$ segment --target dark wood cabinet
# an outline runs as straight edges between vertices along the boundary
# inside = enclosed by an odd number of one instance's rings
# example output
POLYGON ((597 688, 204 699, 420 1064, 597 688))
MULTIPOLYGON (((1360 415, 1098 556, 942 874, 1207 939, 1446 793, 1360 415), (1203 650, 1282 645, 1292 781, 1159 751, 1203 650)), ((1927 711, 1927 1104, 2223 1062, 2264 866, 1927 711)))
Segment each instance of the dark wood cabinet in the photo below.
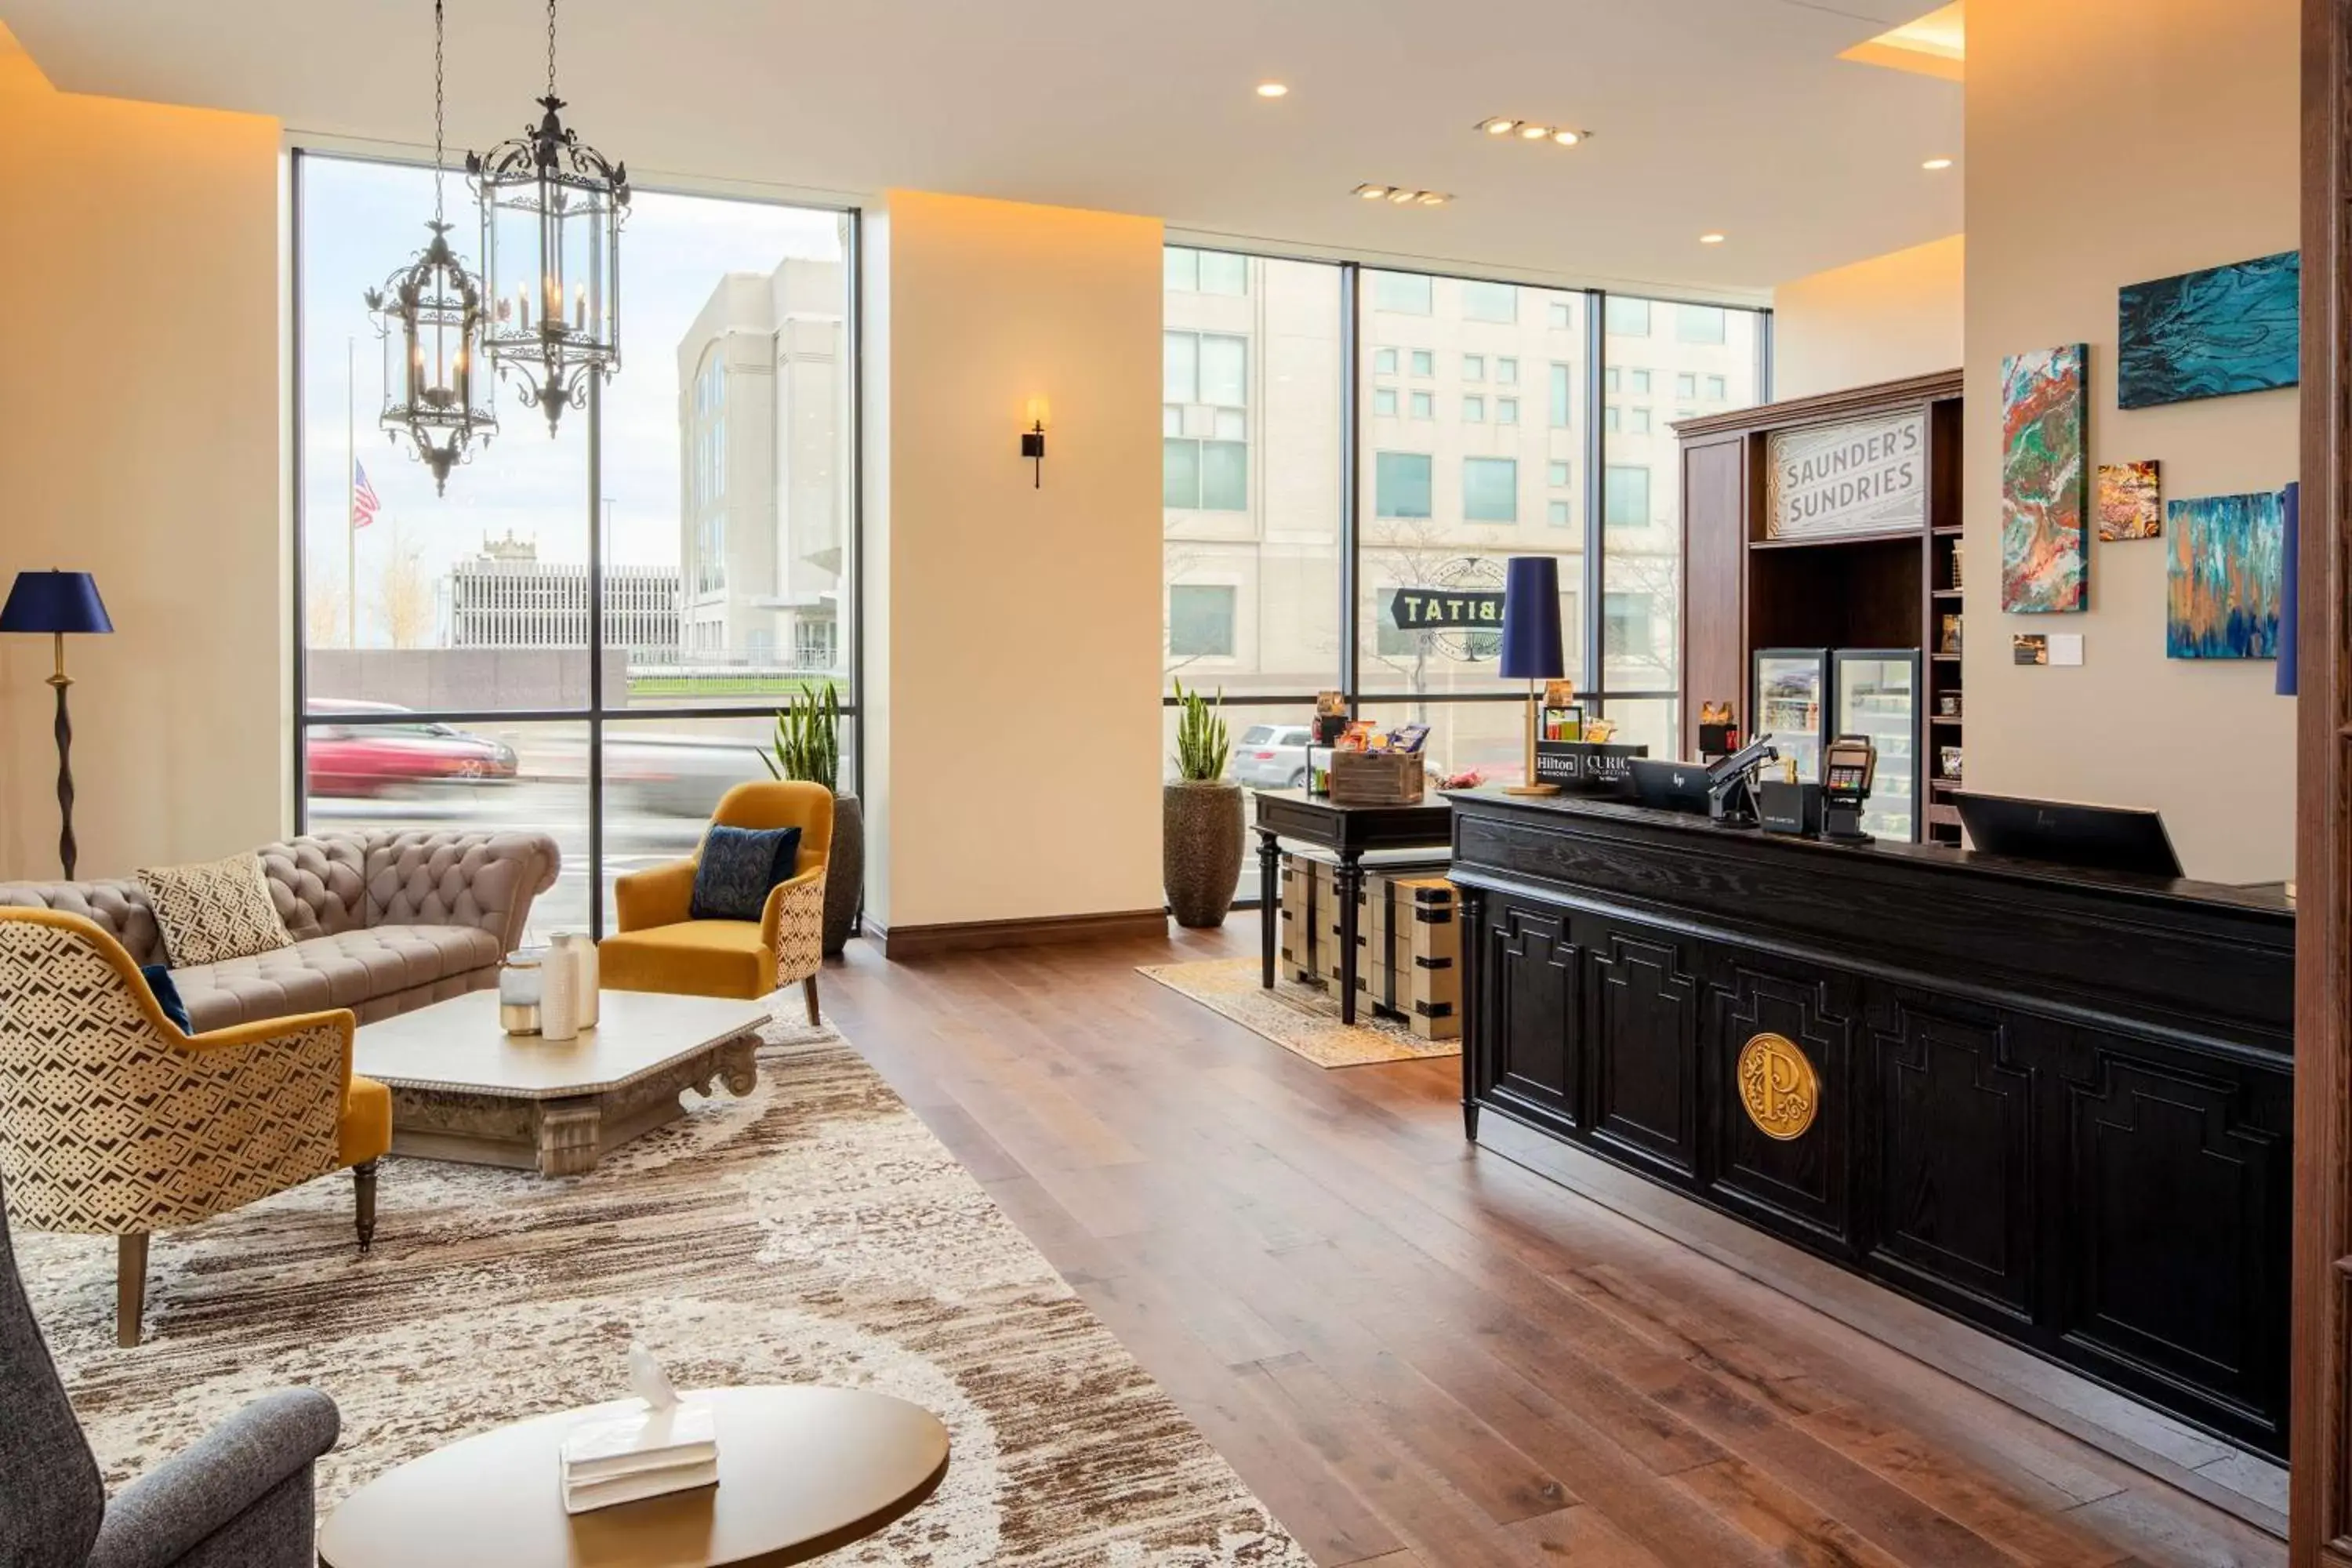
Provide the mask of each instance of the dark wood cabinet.
POLYGON ((1482 793, 1455 796, 1455 863, 1466 924, 1465 1116, 1498 1112, 1553 1135, 2250 1447, 2275 1456, 2285 1447, 2294 921, 2291 907, 2265 893, 2020 866, 1927 845, 1851 848, 1719 827, 1703 819, 1572 797, 1528 801, 1482 793), (1820 1081, 1814 1120, 1798 1137, 1772 1137, 1746 1113, 1737 1084, 1741 1051, 1766 1034, 1800 1050, 1820 1081))
POLYGON ((1745 734, 1756 731, 1749 679, 1754 653, 1764 648, 1895 648, 1921 650, 1922 676, 1910 742, 1920 764, 1922 837, 1957 844, 1958 816, 1948 796, 1958 780, 1943 772, 1944 747, 1960 745, 1966 717, 1961 702, 1961 660, 1945 640, 1946 617, 1960 615, 1962 373, 1955 370, 1675 423, 1681 448, 1684 579, 1682 678, 1685 755, 1697 756, 1699 704, 1730 701, 1745 734), (1774 537, 1768 517, 1776 437, 1832 436, 1841 427, 1915 415, 1926 436, 1915 518, 1905 524, 1850 532, 1774 537))

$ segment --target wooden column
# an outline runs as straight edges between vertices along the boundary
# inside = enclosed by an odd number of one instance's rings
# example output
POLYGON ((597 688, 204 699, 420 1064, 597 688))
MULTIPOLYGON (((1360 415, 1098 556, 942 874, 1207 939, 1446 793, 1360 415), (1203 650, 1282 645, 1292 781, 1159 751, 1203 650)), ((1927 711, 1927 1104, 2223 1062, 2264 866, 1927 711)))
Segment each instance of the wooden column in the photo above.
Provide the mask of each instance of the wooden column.
POLYGON ((2346 0, 2305 0, 2303 50, 2302 399, 2299 630, 2295 1164, 2291 1521, 2294 1568, 2352 1564, 2352 1471, 2347 1460, 2347 1377, 2352 1377, 2347 1311, 2352 1247, 2352 1062, 2347 1062, 2352 873, 2347 863, 2347 817, 2352 817, 2352 714, 2344 596, 2352 571, 2345 519, 2352 512, 2352 474, 2347 474, 2347 419, 2352 419, 2352 355, 2347 349, 2347 200, 2352 200, 2352 93, 2347 93, 2352 5, 2346 0))

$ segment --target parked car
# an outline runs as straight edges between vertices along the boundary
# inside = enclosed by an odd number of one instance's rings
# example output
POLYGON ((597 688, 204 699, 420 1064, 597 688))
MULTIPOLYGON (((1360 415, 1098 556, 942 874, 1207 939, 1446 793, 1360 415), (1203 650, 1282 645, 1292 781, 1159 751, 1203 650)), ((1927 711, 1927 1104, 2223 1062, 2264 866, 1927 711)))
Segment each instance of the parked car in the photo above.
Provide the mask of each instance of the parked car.
POLYGON ((312 714, 370 720, 365 722, 314 722, 306 729, 305 757, 310 790, 317 795, 366 798, 419 791, 449 784, 510 782, 517 774, 517 753, 505 744, 436 721, 398 718, 412 711, 397 705, 351 700, 322 700, 312 705, 312 714))
POLYGON ((1234 748, 1232 765, 1234 778, 1243 785, 1260 788, 1303 788, 1307 779, 1308 726, 1258 724, 1245 730, 1234 748))

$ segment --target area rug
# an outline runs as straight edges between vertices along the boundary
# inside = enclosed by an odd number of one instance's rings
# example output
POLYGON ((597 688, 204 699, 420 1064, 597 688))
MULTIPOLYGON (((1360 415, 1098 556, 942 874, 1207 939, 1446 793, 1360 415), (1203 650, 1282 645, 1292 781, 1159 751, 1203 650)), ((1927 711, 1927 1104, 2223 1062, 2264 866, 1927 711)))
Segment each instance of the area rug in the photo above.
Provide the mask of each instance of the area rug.
POLYGON ((1278 976, 1274 989, 1263 988, 1261 958, 1236 958, 1139 966, 1139 972, 1327 1069, 1460 1054, 1460 1040, 1423 1040, 1399 1022, 1360 1008, 1356 1025, 1342 1024, 1335 993, 1278 976))
POLYGON ((390 1466, 506 1421, 623 1395, 626 1346, 640 1339, 665 1362, 678 1387, 805 1382, 877 1389, 938 1413, 952 1436, 949 1473, 933 1497, 884 1533, 826 1560, 865 1565, 1305 1565, 1310 1559, 979 1185, 854 1050, 831 1029, 779 1024, 767 1031, 759 1088, 740 1102, 722 1094, 574 1179, 405 1159, 384 1163, 376 1247, 363 1258, 352 1243, 350 1180, 331 1178, 153 1242, 146 1345, 115 1348, 110 1238, 19 1234, 27 1288, 110 1488, 146 1471, 261 1391, 315 1384, 341 1405, 343 1438, 320 1467, 321 1511, 390 1466))

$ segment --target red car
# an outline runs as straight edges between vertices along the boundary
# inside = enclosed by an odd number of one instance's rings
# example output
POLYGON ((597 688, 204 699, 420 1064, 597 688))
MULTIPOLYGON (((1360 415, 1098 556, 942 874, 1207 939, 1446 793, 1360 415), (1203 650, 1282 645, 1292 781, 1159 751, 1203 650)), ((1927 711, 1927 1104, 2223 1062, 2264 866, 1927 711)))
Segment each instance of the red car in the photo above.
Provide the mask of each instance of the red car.
MULTIPOLYGON (((382 722, 333 722, 331 719, 307 727, 305 754, 309 789, 314 795, 371 797, 438 784, 511 781, 517 774, 517 758, 510 746, 436 721, 393 717, 382 722)), ((321 701, 312 711, 324 716, 400 715, 408 711, 390 705, 321 701)))

